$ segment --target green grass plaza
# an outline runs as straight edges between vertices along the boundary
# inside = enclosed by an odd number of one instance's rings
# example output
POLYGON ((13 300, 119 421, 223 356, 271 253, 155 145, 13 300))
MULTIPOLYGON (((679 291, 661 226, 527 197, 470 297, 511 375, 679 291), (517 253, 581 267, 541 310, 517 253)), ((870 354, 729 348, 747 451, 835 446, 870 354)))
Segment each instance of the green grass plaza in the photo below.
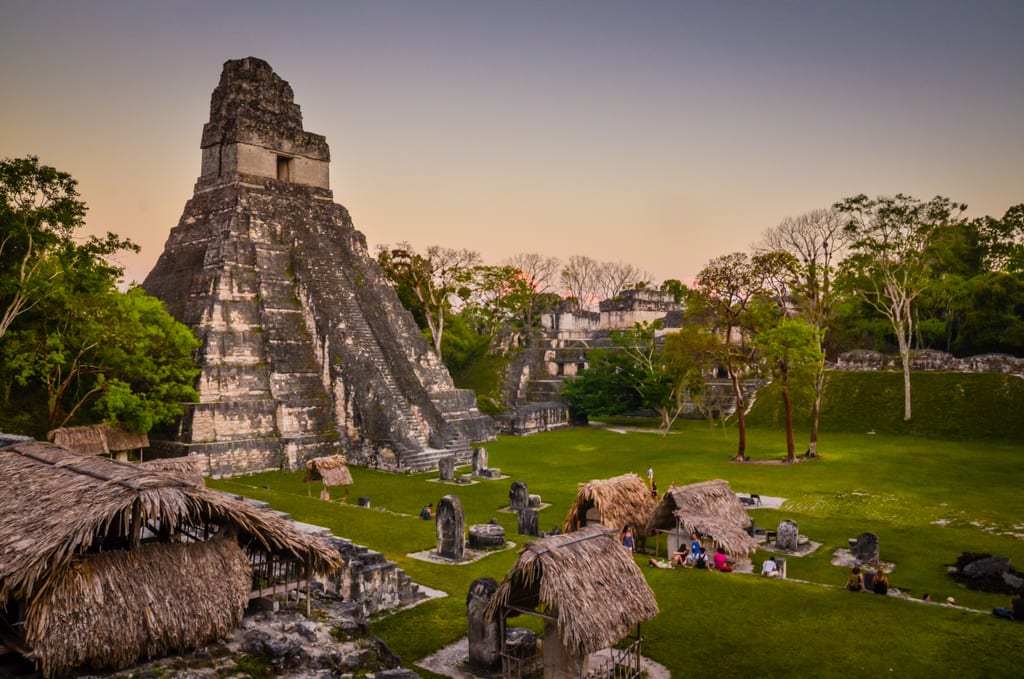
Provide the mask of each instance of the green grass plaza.
MULTIPOLYGON (((970 590, 956 583, 947 570, 964 551, 1009 557, 1015 567, 1024 564, 1024 498, 1021 468, 1024 447, 1015 431, 1001 438, 944 439, 871 430, 832 433, 825 422, 819 441, 820 458, 792 464, 741 464, 730 461, 736 451, 736 428, 686 420, 663 436, 651 421, 607 420, 606 425, 576 428, 518 438, 502 437, 486 444, 490 468, 500 468, 506 478, 459 486, 437 483, 437 472, 399 475, 354 467, 350 501, 323 501, 308 491, 301 472, 276 472, 206 482, 212 487, 269 502, 275 508, 383 553, 419 583, 448 595, 372 621, 370 629, 401 657, 403 665, 432 676, 414 663, 466 635, 466 594, 473 579, 490 576, 501 583, 527 537, 518 535, 516 515, 505 512, 511 481, 522 480, 549 505, 539 513, 541 532, 562 524, 580 483, 653 468, 658 488, 724 478, 736 492, 786 498, 780 509, 751 509, 756 526, 774 528, 783 518, 797 522, 801 534, 822 545, 813 554, 789 558, 787 581, 750 574, 647 568, 649 553, 634 556, 656 596, 661 614, 641 626, 645 656, 665 665, 676 677, 698 672, 720 676, 802 677, 1000 677, 1021 676, 1024 625, 992 617, 991 608, 1008 605, 1010 596, 970 590), (435 524, 418 517, 421 507, 449 493, 459 497, 467 526, 497 519, 517 546, 462 565, 429 563, 406 555, 436 547, 435 524), (866 530, 879 536, 881 560, 894 565, 888 579, 905 597, 851 593, 842 589, 850 569, 830 564, 835 551, 866 530), (370 508, 356 506, 360 495, 371 498, 370 508), (956 606, 943 605, 948 596, 955 596, 956 606), (928 592, 935 603, 919 600, 928 592)), ((747 453, 755 462, 784 458, 784 430, 752 418, 747 453)), ((1015 397, 1004 406, 987 403, 989 425, 1011 427, 1020 404, 1015 397)), ((973 420, 965 428, 977 427, 980 414, 946 414, 973 420)), ((754 555, 755 573, 769 552, 754 555)), ((522 615, 509 624, 531 627, 522 615)))

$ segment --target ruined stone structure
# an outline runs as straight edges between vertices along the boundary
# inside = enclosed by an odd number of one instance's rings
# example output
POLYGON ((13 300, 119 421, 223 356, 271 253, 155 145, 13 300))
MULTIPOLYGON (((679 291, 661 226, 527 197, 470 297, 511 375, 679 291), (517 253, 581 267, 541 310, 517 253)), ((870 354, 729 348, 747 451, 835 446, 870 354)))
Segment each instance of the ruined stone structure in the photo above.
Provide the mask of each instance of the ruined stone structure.
POLYGON ((567 302, 556 311, 542 315, 543 331, 531 337, 527 347, 517 353, 507 369, 502 389, 503 396, 508 412, 499 419, 503 433, 518 435, 563 428, 570 425, 569 413, 560 395, 563 381, 576 375, 586 367, 588 349, 611 346, 611 331, 631 328, 636 322, 651 322, 665 318, 671 314, 681 317, 683 306, 674 302, 673 294, 654 290, 623 290, 614 298, 599 302, 600 312, 579 311, 567 302))
POLYGON ((290 87, 262 60, 250 58, 227 62, 212 98, 210 120, 202 130, 202 171, 177 227, 172 229, 161 258, 144 283, 145 289, 164 301, 169 312, 201 338, 200 402, 188 410, 171 441, 155 443, 159 455, 203 454, 208 462, 206 474, 226 475, 278 468, 294 469, 310 459, 343 450, 350 464, 396 470, 430 469, 442 455, 470 459, 472 441, 491 438, 492 422, 478 412, 472 391, 455 389, 449 374, 428 346, 368 252, 364 235, 355 229, 346 208, 334 203, 329 184, 329 149, 324 137, 303 130, 301 113, 290 87))

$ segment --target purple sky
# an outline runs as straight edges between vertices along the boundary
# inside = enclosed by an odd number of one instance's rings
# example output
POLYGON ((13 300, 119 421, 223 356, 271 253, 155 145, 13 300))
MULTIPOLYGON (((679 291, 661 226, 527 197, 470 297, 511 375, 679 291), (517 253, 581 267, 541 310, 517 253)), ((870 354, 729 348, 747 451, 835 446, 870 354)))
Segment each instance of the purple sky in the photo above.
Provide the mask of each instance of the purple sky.
POLYGON ((479 250, 491 264, 517 252, 540 251, 564 258, 576 254, 635 264, 658 280, 691 277, 712 257, 747 248, 778 221, 859 193, 949 197, 969 204, 969 215, 1000 215, 1024 196, 1024 2, 705 2, 388 2, 64 2, 5 0, 0 11, 0 158, 31 154, 79 178, 91 232, 115 231, 143 245, 141 255, 123 258, 129 279, 142 280, 155 261, 199 174, 201 130, 225 59, 260 56, 292 85, 308 131, 325 135, 332 150, 332 189, 373 245, 407 240, 420 249, 432 244, 479 250))

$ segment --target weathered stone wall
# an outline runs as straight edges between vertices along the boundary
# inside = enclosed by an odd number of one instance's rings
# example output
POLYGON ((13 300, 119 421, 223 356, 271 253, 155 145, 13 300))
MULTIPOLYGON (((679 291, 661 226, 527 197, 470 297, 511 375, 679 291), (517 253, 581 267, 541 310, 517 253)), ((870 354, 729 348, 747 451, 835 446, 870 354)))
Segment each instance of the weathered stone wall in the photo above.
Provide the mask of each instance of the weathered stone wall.
MULTIPOLYGON (((918 371, 973 372, 991 372, 1024 376, 1024 359, 1004 354, 989 354, 958 358, 946 352, 931 350, 915 350, 910 353, 911 370, 918 371)), ((888 354, 866 350, 858 350, 841 354, 835 366, 836 370, 855 371, 902 370, 900 355, 888 354)))

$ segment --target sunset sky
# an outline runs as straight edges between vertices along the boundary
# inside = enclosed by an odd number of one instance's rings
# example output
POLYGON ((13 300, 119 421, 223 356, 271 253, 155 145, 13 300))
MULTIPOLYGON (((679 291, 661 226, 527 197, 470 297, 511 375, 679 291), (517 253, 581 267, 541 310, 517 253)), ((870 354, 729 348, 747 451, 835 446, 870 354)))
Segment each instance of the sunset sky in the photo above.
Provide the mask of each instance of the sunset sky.
POLYGON ((122 258, 129 280, 142 280, 157 259, 199 176, 201 132, 224 60, 253 56, 265 59, 293 88, 308 131, 325 135, 332 151, 331 188, 372 245, 407 240, 420 249, 432 244, 478 250, 490 264, 521 251, 629 262, 650 272, 654 280, 691 277, 712 257, 748 248, 768 226, 851 195, 907 193, 924 199, 940 194, 969 204, 968 215, 1000 215, 1024 198, 1024 1, 717 2, 532 1, 198 2, 3 0, 0 4, 0 158, 37 154, 42 162, 74 174, 89 208, 88 230, 128 235, 143 247, 141 255, 122 258))

